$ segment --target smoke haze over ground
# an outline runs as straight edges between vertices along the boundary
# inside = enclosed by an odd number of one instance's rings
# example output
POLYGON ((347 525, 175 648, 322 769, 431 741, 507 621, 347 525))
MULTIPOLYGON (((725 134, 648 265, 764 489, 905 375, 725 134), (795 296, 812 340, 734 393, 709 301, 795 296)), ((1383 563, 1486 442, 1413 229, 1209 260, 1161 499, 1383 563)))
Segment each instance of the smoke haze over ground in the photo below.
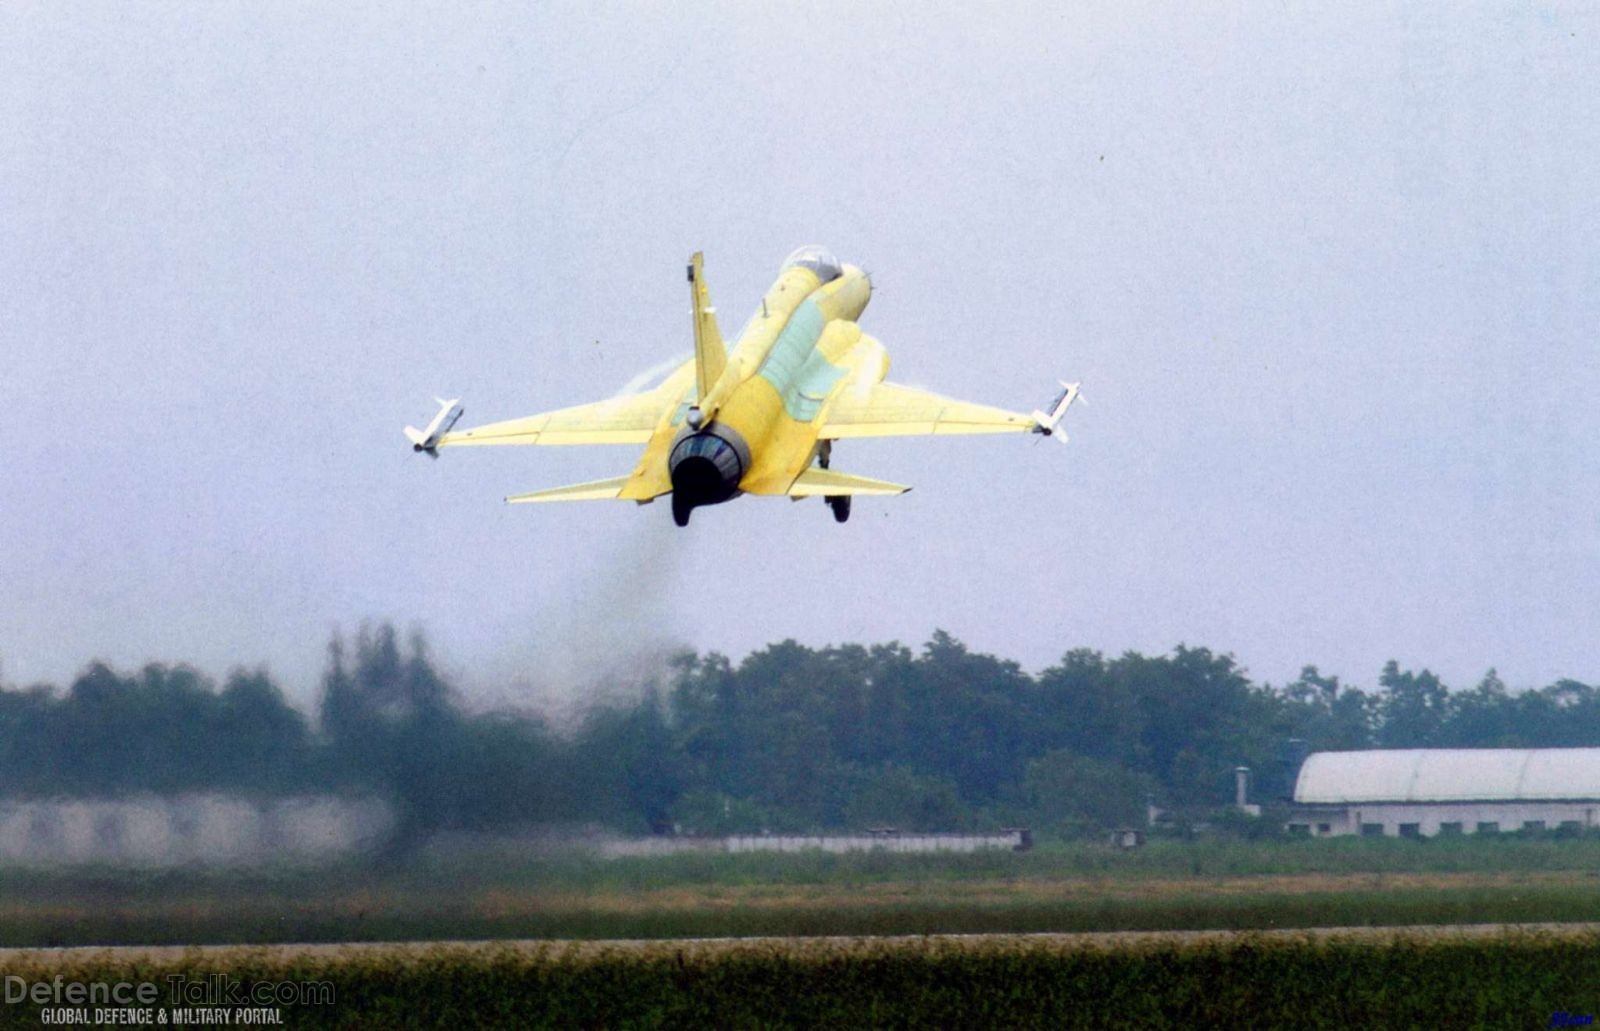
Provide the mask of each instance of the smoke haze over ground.
POLYGON ((621 533, 616 548, 572 576, 580 588, 567 595, 542 597, 535 619, 526 626, 504 631, 510 639, 482 675, 469 675, 469 696, 482 705, 532 709, 548 717, 556 726, 568 726, 594 704, 634 701, 648 684, 664 682, 671 656, 691 649, 676 633, 668 588, 680 572, 684 551, 672 525, 649 519, 621 533))

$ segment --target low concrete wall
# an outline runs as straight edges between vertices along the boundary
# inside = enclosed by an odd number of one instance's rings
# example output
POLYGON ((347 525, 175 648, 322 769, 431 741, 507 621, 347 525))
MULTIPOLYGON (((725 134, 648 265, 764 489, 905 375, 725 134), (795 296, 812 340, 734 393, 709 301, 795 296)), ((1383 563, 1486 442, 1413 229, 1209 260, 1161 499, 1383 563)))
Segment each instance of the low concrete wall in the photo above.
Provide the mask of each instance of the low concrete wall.
POLYGON ((728 852, 759 852, 763 851, 794 852, 816 850, 832 853, 883 851, 910 853, 953 852, 966 853, 991 849, 1019 850, 1025 847, 1023 831, 1010 831, 991 835, 928 834, 758 835, 735 836, 726 839, 728 852))
POLYGON ((839 853, 883 851, 902 853, 971 852, 994 849, 1019 850, 1031 847, 1031 837, 1026 830, 1012 830, 994 834, 888 833, 806 835, 736 835, 722 838, 668 836, 639 839, 614 839, 600 843, 599 852, 606 858, 679 854, 684 853, 822 852, 839 853))
POLYGON ((199 863, 233 865, 283 861, 317 861, 338 858, 379 842, 391 828, 393 818, 387 806, 376 800, 311 797, 258 801, 220 795, 195 795, 172 798, 146 797, 123 800, 0 800, 0 865, 46 865, 103 864, 154 867, 199 863))

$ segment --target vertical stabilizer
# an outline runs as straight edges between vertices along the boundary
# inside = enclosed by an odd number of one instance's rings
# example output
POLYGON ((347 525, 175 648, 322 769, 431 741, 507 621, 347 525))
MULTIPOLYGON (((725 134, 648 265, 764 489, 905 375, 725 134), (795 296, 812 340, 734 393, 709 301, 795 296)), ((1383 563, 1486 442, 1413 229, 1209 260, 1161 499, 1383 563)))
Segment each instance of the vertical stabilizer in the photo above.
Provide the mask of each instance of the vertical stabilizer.
POLYGON ((692 313, 694 330, 697 402, 703 402, 722 375, 727 362, 725 346, 715 316, 715 312, 704 278, 702 253, 696 252, 691 258, 688 270, 692 299, 692 313))

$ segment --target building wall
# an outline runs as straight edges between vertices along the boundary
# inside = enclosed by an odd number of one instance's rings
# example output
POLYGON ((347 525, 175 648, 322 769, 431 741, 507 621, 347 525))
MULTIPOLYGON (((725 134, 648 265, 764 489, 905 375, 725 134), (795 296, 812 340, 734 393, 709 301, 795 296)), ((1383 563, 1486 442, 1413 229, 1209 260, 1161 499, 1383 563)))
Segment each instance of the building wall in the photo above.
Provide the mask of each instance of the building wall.
POLYGON ((1513 802, 1402 803, 1376 802, 1294 807, 1286 823, 1290 831, 1317 837, 1345 836, 1363 833, 1363 827, 1380 827, 1383 836, 1436 836, 1442 833, 1494 833, 1531 829, 1533 824, 1552 830, 1567 825, 1582 829, 1600 826, 1600 800, 1575 800, 1571 801, 1513 802))

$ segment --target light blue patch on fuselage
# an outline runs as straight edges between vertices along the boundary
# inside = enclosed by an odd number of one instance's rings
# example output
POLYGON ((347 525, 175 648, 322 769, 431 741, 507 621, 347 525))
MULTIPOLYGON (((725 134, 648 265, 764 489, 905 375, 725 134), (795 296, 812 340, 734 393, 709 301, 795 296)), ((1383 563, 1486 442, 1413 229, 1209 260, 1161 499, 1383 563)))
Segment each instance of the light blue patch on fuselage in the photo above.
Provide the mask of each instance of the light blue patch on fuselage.
POLYGON ((817 417, 823 404, 846 370, 830 363, 820 351, 813 350, 796 378, 783 395, 784 408, 791 418, 803 423, 809 423, 817 417))
POLYGON ((801 303, 777 338, 758 372, 781 396, 787 415, 799 422, 808 422, 816 417, 833 386, 844 374, 845 370, 832 365, 815 349, 825 326, 824 314, 812 299, 801 303))
POLYGON ((814 350, 824 328, 824 315, 814 301, 807 299, 799 305, 775 340, 758 372, 781 396, 785 394, 814 350))

